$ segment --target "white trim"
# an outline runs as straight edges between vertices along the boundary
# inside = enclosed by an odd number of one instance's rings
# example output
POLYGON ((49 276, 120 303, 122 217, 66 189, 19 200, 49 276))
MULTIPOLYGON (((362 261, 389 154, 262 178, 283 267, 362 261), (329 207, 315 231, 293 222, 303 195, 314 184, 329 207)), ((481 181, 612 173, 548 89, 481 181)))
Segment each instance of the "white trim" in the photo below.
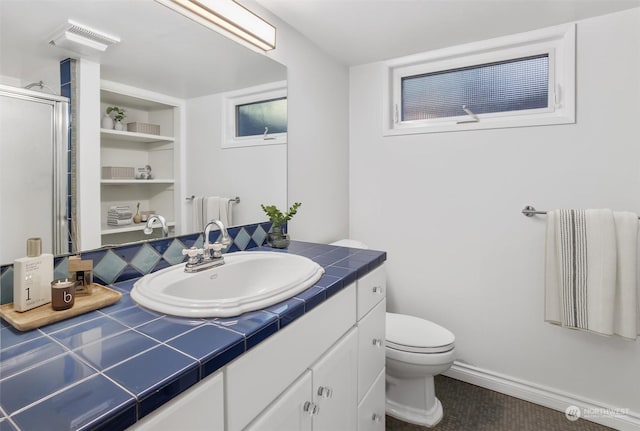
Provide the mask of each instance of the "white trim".
POLYGON ((268 134, 266 139, 261 135, 242 137, 235 137, 236 123, 235 109, 237 105, 252 103, 272 99, 287 97, 287 81, 278 81, 274 82, 225 93, 222 95, 223 107, 223 122, 221 148, 225 149, 252 146, 283 144, 287 144, 287 133, 268 134))
MULTIPOLYGON (((565 413, 567 406, 578 406, 581 411, 590 410, 597 410, 616 411, 626 406, 609 406, 580 396, 576 394, 567 393, 556 389, 486 370, 456 361, 452 367, 443 374, 456 379, 492 390, 565 413)), ((628 411, 626 415, 614 415, 590 416, 588 420, 623 431, 640 431, 640 412, 628 411)))
POLYGON ((384 63, 387 75, 383 98, 383 136, 411 134, 527 126, 575 123, 575 45, 576 27, 575 23, 467 44, 391 60, 384 63), (397 119, 401 96, 400 87, 401 77, 486 63, 514 58, 518 58, 545 53, 549 55, 549 98, 550 104, 549 108, 497 114, 478 114, 479 122, 457 124, 460 120, 469 119, 465 116, 440 119, 402 122, 397 119))

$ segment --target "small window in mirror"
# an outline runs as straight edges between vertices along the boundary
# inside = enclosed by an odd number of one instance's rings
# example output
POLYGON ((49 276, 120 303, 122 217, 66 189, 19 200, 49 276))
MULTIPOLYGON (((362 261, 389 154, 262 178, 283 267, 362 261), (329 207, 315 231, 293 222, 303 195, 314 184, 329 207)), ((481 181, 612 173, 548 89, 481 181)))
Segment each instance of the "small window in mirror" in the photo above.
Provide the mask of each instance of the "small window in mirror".
POLYGON ((267 136, 271 134, 282 133, 287 133, 287 100, 285 96, 281 98, 273 99, 249 103, 240 105, 236 105, 236 137, 259 136, 267 136))
POLYGON ((286 82, 276 82, 226 93, 223 98, 225 104, 224 113, 224 135, 221 148, 230 148, 263 145, 283 144, 287 142, 288 121, 287 116, 287 95, 286 82))

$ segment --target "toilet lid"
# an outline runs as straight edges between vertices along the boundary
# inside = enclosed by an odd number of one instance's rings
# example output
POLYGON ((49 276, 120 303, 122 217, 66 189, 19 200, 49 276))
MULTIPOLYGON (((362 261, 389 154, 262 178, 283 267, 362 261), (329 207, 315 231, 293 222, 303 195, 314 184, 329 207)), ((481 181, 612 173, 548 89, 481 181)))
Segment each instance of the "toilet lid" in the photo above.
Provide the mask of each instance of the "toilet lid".
POLYGON ((407 352, 424 353, 439 353, 448 351, 453 349, 455 340, 454 334, 445 328, 430 321, 413 316, 391 313, 386 313, 386 345, 391 348, 407 352))

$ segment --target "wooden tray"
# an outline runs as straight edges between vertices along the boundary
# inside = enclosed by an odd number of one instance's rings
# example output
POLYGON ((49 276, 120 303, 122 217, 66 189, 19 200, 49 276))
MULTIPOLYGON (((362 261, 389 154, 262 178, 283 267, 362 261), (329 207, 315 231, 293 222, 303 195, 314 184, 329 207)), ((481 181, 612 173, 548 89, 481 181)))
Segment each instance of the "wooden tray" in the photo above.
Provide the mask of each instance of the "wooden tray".
POLYGON ((46 304, 24 312, 18 312, 13 309, 13 303, 11 303, 0 306, 0 315, 16 329, 22 331, 26 331, 34 329, 69 318, 110 305, 119 301, 122 297, 121 293, 101 285, 93 283, 93 293, 90 295, 78 295, 75 297, 74 306, 68 309, 59 311, 53 310, 51 303, 46 304))

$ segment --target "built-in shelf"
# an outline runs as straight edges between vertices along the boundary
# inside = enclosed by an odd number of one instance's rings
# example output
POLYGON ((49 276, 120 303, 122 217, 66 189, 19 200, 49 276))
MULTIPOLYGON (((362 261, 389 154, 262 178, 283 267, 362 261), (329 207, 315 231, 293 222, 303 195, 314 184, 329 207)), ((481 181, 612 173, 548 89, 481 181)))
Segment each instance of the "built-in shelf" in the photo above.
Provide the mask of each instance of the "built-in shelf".
POLYGON ((173 137, 167 136, 149 134, 108 129, 101 129, 101 137, 119 141, 123 141, 137 143, 172 142, 176 141, 173 137))
MULTIPOLYGON (((101 230, 101 235, 112 234, 130 232, 138 231, 142 231, 146 225, 146 221, 138 224, 132 224, 120 226, 102 225, 101 230)), ((175 222, 171 221, 166 223, 169 228, 175 226, 175 222)), ((160 223, 155 223, 152 225, 153 229, 162 227, 160 223)))
POLYGON ((174 184, 176 180, 170 179, 165 179, 137 180, 133 179, 129 180, 105 179, 101 180, 101 184, 106 185, 120 185, 143 184, 174 184))
MULTIPOLYGON (((109 209, 114 206, 126 206, 135 210, 136 206, 153 210, 167 219, 172 230, 179 230, 180 225, 178 209, 179 202, 175 185, 181 179, 179 166, 176 160, 176 152, 180 145, 181 101, 168 96, 108 81, 101 81, 100 108, 103 116, 109 106, 117 106, 126 112, 125 123, 153 124, 159 126, 160 135, 107 128, 100 128, 100 166, 105 167, 133 167, 136 172, 142 167, 152 167, 152 180, 137 179, 130 175, 128 179, 99 179, 101 217, 98 225, 101 231, 103 244, 114 244, 130 242, 150 238, 142 234, 145 223, 120 226, 107 225, 109 209)), ((160 225, 156 224, 156 232, 160 225)))

